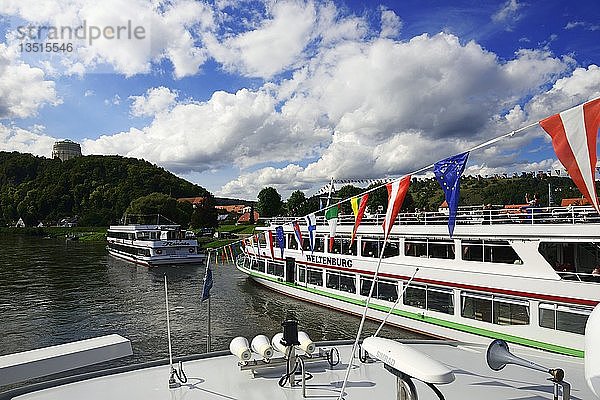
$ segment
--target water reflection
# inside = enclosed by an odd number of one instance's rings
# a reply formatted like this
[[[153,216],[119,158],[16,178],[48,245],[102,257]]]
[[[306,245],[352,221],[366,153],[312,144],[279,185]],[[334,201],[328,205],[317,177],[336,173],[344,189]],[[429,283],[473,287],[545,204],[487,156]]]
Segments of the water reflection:
[[[0,355],[113,333],[123,335],[132,341],[134,356],[125,362],[140,362],[167,357],[164,287],[164,275],[168,278],[173,351],[176,356],[206,351],[207,317],[207,302],[200,303],[205,268],[201,265],[150,268],[139,266],[108,256],[103,243],[68,242],[57,239],[17,238],[3,238],[0,248],[5,260],[0,267],[0,305],[3,317],[3,334],[0,338]],[[350,339],[354,337],[359,322],[358,318],[286,297],[264,288],[248,279],[231,265],[218,265],[213,271],[215,284],[211,292],[212,336],[213,349],[227,349],[230,340],[236,336],[252,337],[260,333],[270,336],[281,330],[280,322],[292,311],[300,321],[300,328],[305,331],[315,340],[343,338]],[[384,335],[392,337],[410,337],[415,335],[394,328],[384,329]],[[367,322],[365,332],[375,332],[376,323]]]

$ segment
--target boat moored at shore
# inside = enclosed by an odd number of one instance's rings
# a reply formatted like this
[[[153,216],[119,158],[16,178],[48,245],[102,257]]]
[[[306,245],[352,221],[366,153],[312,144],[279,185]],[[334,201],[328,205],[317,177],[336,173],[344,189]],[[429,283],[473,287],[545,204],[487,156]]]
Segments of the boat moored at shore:
[[[600,265],[600,216],[592,207],[550,208],[539,207],[516,213],[510,208],[489,209],[459,208],[453,238],[448,238],[447,215],[438,212],[401,213],[392,228],[384,251],[368,314],[370,319],[381,320],[390,312],[388,323],[436,337],[473,342],[487,341],[491,338],[499,338],[514,343],[583,358],[583,332],[588,315],[600,300],[600,277],[596,268]],[[374,215],[364,218],[351,245],[354,220],[351,216],[339,216],[336,231],[330,248],[329,228],[323,217],[317,218],[313,251],[310,246],[306,225],[300,230],[304,241],[299,245],[290,219],[274,219],[252,240],[245,243],[245,257],[238,262],[238,268],[256,281],[274,290],[296,298],[357,315],[361,314],[373,280],[384,241],[381,225],[384,215]],[[278,226],[283,228],[283,258],[276,239]]]
[[[193,232],[181,230],[180,225],[135,225],[126,225],[110,226],[107,232],[107,247],[110,254],[115,257],[146,266],[153,266],[190,263],[200,263],[205,261],[206,255],[200,252],[196,238]]]

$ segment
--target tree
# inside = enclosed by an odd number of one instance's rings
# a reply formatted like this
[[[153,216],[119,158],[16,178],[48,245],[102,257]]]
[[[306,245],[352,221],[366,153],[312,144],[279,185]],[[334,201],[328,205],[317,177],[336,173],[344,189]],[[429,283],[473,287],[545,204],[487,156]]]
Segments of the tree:
[[[281,211],[283,204],[282,200],[280,195],[275,188],[271,187],[265,187],[259,192],[258,196],[258,200],[257,207],[259,214],[263,217],[273,217],[279,215]]]
[[[286,203],[287,213],[292,216],[302,215],[301,208],[305,205],[306,199],[305,195],[301,190],[297,190],[292,192]]]
[[[211,194],[204,196],[204,200],[201,204],[196,204],[191,215],[191,219],[190,223],[193,228],[216,228],[218,225],[218,218],[217,220],[218,213],[215,207],[215,199]]]
[[[179,206],[177,200],[165,194],[155,192],[148,195],[140,197],[132,201],[126,212],[129,214],[146,215],[150,216],[159,214],[164,217],[181,225],[188,225],[191,216],[185,212],[186,206]]]

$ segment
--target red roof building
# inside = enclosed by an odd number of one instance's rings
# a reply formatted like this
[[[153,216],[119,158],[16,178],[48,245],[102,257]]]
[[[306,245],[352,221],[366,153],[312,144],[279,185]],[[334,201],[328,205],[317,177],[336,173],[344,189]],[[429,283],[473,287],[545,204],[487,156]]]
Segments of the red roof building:
[[[240,216],[237,222],[238,223],[248,223],[250,219],[250,214],[248,211]],[[254,220],[255,222],[258,221],[259,217],[259,213],[255,211],[254,212]]]

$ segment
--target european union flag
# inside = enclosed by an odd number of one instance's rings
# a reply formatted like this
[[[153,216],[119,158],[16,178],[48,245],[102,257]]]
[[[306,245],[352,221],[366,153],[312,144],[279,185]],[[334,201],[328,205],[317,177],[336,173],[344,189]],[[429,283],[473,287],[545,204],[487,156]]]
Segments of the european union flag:
[[[213,280],[212,271],[209,265],[207,265],[206,273],[205,275],[201,301],[202,303],[210,297],[210,290],[213,286]]]
[[[434,172],[436,179],[441,186],[444,192],[446,201],[449,208],[449,214],[448,225],[450,237],[452,237],[454,228],[456,221],[456,216],[459,200],[460,178],[464,171],[468,157],[469,152],[465,152],[434,163]]]
[[[281,249],[281,258],[283,258],[285,245],[284,230],[282,226],[277,226],[276,229],[276,236],[279,248]]]

